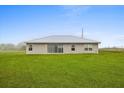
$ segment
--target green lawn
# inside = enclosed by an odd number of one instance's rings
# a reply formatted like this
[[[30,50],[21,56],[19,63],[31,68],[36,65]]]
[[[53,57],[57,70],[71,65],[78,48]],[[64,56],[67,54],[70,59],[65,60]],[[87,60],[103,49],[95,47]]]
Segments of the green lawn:
[[[26,55],[22,52],[1,52],[0,55],[0,87],[14,87],[12,88],[19,87],[38,87],[47,88],[47,87],[51,88],[55,88],[55,87],[59,88],[63,87],[64,88],[100,88],[107,87],[107,88],[111,87],[115,87],[124,88],[124,52],[101,52],[98,54],[82,54],[62,55]]]

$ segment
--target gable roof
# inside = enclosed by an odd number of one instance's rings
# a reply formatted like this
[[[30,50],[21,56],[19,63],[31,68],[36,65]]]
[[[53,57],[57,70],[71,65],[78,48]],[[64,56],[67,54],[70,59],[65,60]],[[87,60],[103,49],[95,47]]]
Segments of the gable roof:
[[[32,40],[25,42],[28,43],[100,43],[100,42],[93,40],[83,38],[69,35],[52,35],[54,36],[50,36],[42,38]]]

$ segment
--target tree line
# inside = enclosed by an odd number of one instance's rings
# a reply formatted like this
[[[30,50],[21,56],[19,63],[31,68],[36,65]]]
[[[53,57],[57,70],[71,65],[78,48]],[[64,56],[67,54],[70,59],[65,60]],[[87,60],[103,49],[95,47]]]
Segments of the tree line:
[[[26,48],[26,47],[25,43],[20,43],[16,45],[14,44],[8,43],[10,44],[0,44],[0,50],[25,50]]]

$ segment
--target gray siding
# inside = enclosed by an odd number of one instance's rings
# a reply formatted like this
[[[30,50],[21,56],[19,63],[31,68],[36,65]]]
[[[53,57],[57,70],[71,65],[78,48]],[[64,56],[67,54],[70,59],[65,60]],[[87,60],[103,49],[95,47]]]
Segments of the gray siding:
[[[75,46],[75,51],[71,51],[71,48],[72,44],[64,44],[64,53],[98,53],[98,44],[74,44]],[[89,47],[93,49],[92,51],[85,51],[85,47],[86,48]]]
[[[47,52],[47,44],[27,44],[26,49],[26,54],[46,54]],[[32,51],[29,51],[29,45],[32,45]]]
[[[71,50],[72,44],[63,44],[63,53],[67,54],[72,53],[98,53],[98,43],[94,44],[95,43],[91,44],[74,44],[75,46],[75,51],[73,51]],[[47,44],[31,44],[32,46],[33,50],[31,51],[29,51],[29,46],[30,44],[27,44],[26,49],[26,54],[48,54],[47,51]],[[87,47],[94,49],[91,51],[85,51],[85,48],[89,48]]]

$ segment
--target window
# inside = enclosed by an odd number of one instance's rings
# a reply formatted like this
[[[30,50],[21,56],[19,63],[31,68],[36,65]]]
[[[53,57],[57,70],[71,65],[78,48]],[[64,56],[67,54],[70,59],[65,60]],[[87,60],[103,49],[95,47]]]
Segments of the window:
[[[63,53],[63,45],[58,45],[57,48],[57,52],[59,53]]]
[[[75,51],[75,48],[71,48],[72,51]]]
[[[71,51],[75,51],[75,45],[72,45],[71,50]]]
[[[92,48],[85,48],[85,51],[92,51]]]
[[[85,48],[85,51],[88,51],[88,48]]]
[[[75,47],[75,45],[72,45],[72,47]]]
[[[48,44],[47,51],[48,49],[48,53],[63,53],[63,45],[61,44]]]
[[[84,50],[87,51],[93,51],[92,44],[85,44],[85,46]]]
[[[29,45],[29,51],[32,51],[32,45]]]
[[[89,51],[92,51],[92,48],[89,48]]]

